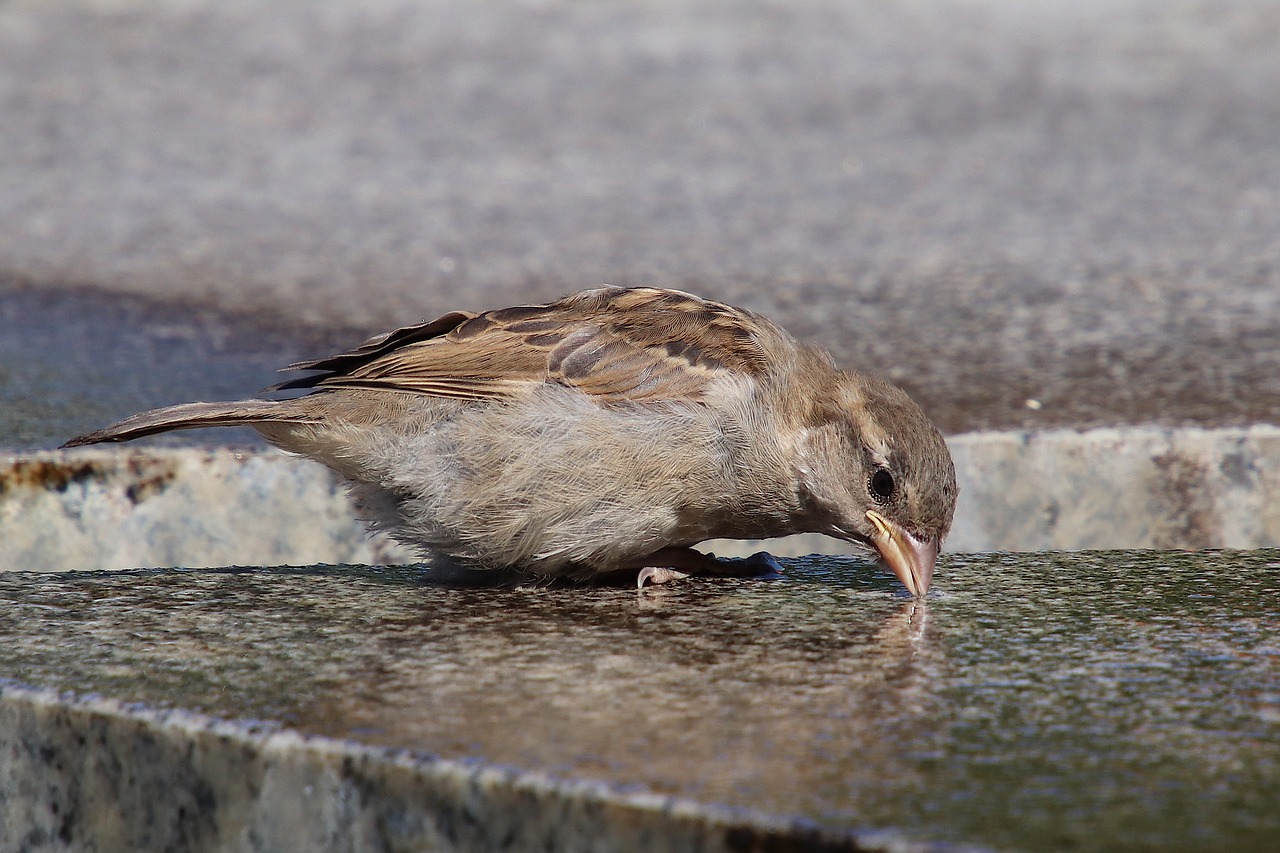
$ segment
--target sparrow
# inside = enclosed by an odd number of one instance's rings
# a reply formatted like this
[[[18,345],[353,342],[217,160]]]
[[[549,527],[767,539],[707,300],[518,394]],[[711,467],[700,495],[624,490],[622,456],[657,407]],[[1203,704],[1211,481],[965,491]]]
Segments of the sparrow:
[[[804,532],[820,533],[869,547],[916,597],[928,592],[942,540],[950,529],[958,490],[951,456],[940,432],[903,390],[865,373],[838,369],[826,350],[803,344],[760,314],[676,290],[603,286],[545,303],[482,312],[457,311],[372,338],[349,352],[285,367],[308,374],[274,386],[266,392],[308,391],[290,398],[188,403],[147,411],[68,441],[64,447],[130,440],[172,430],[235,425],[254,426],[272,445],[328,465],[346,479],[361,520],[427,556],[464,569],[509,570],[539,578],[589,579],[617,572],[635,572],[638,586],[695,575],[756,573],[778,565],[766,554],[735,564],[691,548],[714,538],[763,539]]]

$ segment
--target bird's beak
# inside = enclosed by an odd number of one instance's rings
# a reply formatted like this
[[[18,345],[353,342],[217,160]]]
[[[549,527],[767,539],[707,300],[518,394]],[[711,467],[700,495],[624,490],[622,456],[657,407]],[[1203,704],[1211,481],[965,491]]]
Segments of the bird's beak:
[[[921,541],[874,510],[869,510],[865,515],[876,529],[871,541],[883,562],[890,567],[913,596],[924,596],[929,589],[940,545],[935,541]]]

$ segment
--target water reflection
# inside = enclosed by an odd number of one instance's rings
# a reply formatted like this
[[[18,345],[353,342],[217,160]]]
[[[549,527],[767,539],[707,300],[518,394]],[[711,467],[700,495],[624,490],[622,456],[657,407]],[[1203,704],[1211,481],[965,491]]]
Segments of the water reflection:
[[[853,815],[866,798],[881,799],[894,785],[916,786],[915,765],[920,755],[936,752],[946,731],[938,689],[946,662],[924,602],[851,595],[849,590],[816,587],[809,598],[761,595],[758,586],[709,582],[638,597],[626,590],[497,590],[439,595],[431,612],[414,622],[383,625],[376,633],[380,665],[345,672],[352,684],[340,691],[327,691],[298,713],[301,727],[367,740],[625,783],[732,804],[812,814],[826,812],[833,801]]]

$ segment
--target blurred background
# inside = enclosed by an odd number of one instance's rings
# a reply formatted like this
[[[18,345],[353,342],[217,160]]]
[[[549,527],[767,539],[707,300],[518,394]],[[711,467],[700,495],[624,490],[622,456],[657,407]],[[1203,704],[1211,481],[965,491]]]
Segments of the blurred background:
[[[1135,423],[1233,425],[1280,418],[1280,5],[1266,0],[855,0],[796,3],[785,0],[272,0],[4,0],[0,19],[0,448],[41,448],[143,408],[186,400],[248,396],[273,380],[277,366],[351,346],[368,334],[457,308],[482,309],[542,300],[602,283],[675,286],[750,307],[829,347],[841,362],[890,377],[914,394],[945,431]],[[186,433],[171,441],[228,441],[226,433]]]

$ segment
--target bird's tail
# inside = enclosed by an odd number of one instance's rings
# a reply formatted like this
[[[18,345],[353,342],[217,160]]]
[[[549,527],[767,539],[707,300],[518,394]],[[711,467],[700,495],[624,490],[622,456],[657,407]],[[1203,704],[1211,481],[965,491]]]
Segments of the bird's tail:
[[[109,426],[71,439],[61,446],[68,448],[106,442],[120,442],[174,430],[237,425],[254,425],[269,422],[304,422],[312,419],[292,405],[292,401],[245,400],[232,402],[195,402],[166,407],[137,414]]]

